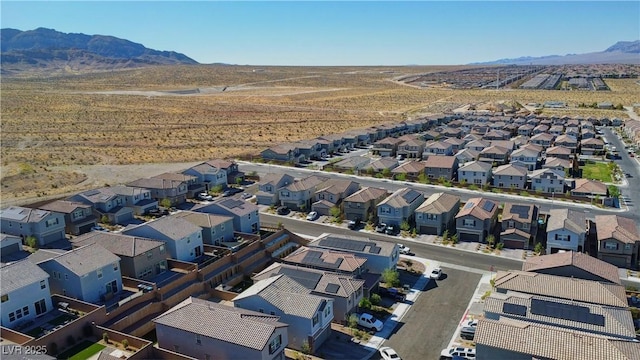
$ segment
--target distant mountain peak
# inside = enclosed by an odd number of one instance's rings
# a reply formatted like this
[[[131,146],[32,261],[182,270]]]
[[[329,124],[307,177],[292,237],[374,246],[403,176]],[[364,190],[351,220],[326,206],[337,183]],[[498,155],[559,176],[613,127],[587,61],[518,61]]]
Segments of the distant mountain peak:
[[[640,40],[635,40],[637,41],[620,41],[605,50],[605,52],[611,52],[618,51],[626,53],[640,53]]]

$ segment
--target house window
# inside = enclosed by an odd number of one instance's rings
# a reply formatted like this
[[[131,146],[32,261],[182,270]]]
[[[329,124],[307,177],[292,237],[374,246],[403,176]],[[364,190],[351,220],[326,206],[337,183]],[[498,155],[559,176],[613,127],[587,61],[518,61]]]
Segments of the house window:
[[[475,223],[476,223],[474,219],[463,219],[463,226],[466,227],[475,227]]]
[[[221,230],[224,231],[225,227],[223,222],[220,226]]]
[[[570,241],[570,235],[564,234],[555,234],[555,240],[562,241]]]
[[[165,247],[164,245],[160,245],[159,250],[160,254],[164,254],[165,252]]]
[[[260,308],[257,310],[261,313],[264,313],[264,309]]]
[[[605,241],[604,244],[604,248],[608,250],[618,250],[618,243],[613,241]]]
[[[117,281],[115,280],[106,285],[106,289],[107,293],[116,293],[118,292]]]
[[[47,281],[44,280],[40,281],[40,287],[41,289],[45,289],[46,287],[46,282]]]
[[[151,259],[153,257],[153,253],[152,251],[148,251],[146,254],[148,259]],[[117,270],[117,267],[114,269]]]
[[[4,294],[6,295],[2,295],[0,298],[0,302],[4,303],[5,302],[9,300],[8,294]]]
[[[541,183],[541,179],[535,179],[535,183],[539,183],[537,184]]]
[[[29,314],[29,308],[30,307],[26,306],[22,309],[24,316],[30,315]]]
[[[437,220],[437,214],[426,214],[426,219],[429,220]]]
[[[270,311],[271,316],[272,315],[275,315],[275,311]]]
[[[274,338],[269,344],[269,354],[273,354],[274,353],[281,347],[282,343],[281,335],[280,334]]]
[[[68,280],[69,278],[68,274],[65,274],[65,280]]]
[[[313,317],[312,320],[313,326],[316,326],[319,322],[319,314],[316,313]]]
[[[36,312],[36,315],[39,315],[44,313],[47,311],[46,308],[46,303],[44,299],[42,299],[34,303],[34,307]]]
[[[19,319],[23,317],[22,310],[23,309],[19,309],[15,311],[15,315],[16,319]]]
[[[10,313],[9,314],[9,321],[12,322],[16,320],[15,314],[16,313],[12,312]]]
[[[481,185],[482,183],[482,179],[476,179],[478,178],[474,179],[474,184]]]
[[[331,308],[330,306],[326,306],[324,312],[324,314],[325,318],[329,316],[331,313]]]
[[[632,248],[632,244],[625,244],[625,250],[631,250]]]
[[[514,221],[510,220],[512,221],[508,221],[508,228],[514,228],[515,226],[515,225]]]
[[[97,272],[97,276],[99,279],[102,278],[103,274],[102,269],[98,269]]]
[[[196,334],[196,344],[201,345],[202,343],[201,336],[200,334]]]

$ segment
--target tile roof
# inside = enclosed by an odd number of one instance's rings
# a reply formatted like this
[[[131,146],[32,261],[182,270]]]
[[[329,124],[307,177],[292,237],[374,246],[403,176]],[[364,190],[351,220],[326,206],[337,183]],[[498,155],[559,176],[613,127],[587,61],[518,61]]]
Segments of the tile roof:
[[[478,171],[487,172],[492,169],[492,164],[484,162],[478,161],[473,161],[465,164],[458,169],[460,174],[460,171]]]
[[[291,176],[285,173],[269,173],[262,176],[261,177],[259,183],[259,185],[265,185],[270,184],[274,186],[278,184],[284,177],[289,177]]]
[[[542,146],[530,143],[520,146],[520,149],[528,149],[536,151],[539,155],[541,153],[544,148]]]
[[[528,176],[530,177],[528,178],[536,178],[541,177],[544,175],[549,175],[553,174],[554,175],[560,179],[564,179],[565,175],[564,171],[559,170],[555,169],[543,168],[545,169],[538,169],[530,172]]]
[[[460,201],[460,197],[453,195],[445,193],[434,193],[428,197],[422,205],[416,209],[416,212],[428,213],[433,214],[438,214],[448,212],[459,205]]]
[[[507,164],[499,166],[497,168],[493,170],[493,174],[496,175],[501,175],[522,176],[526,176],[527,174],[527,168],[522,166],[519,166],[511,164]]]
[[[587,138],[589,139],[585,139],[581,140],[581,144],[584,145],[593,145],[604,146],[604,142],[602,140],[595,138]]]
[[[625,289],[622,285],[545,274],[526,271],[520,271],[512,270],[510,271],[499,271],[495,278],[495,288],[563,299],[571,300],[617,307],[628,307]]]
[[[67,214],[74,212],[77,208],[89,209],[93,206],[90,205],[73,201],[61,200],[57,200],[40,206],[39,205],[39,209],[49,211]]]
[[[169,179],[165,179],[157,177],[153,178],[143,178],[135,180],[126,184],[128,186],[145,188],[152,189],[169,189],[176,188],[184,182],[180,180]]]
[[[163,173],[152,177],[154,179],[160,179],[168,181],[184,182],[188,182],[192,181],[197,180],[197,177],[190,175],[180,173],[176,173],[168,172],[167,173]]]
[[[270,339],[277,328],[286,328],[288,325],[278,321],[279,317],[234,307],[224,305],[196,298],[190,297],[170,309],[154,319],[155,323],[229,343],[257,350],[263,350],[268,344]]]
[[[205,162],[194,166],[184,171],[191,170],[192,170],[200,174],[215,174],[221,170]]]
[[[164,242],[156,240],[127,235],[120,233],[98,231],[94,231],[79,236],[72,239],[72,242],[75,247],[79,247],[90,244],[98,244],[114,254],[120,256],[133,257],[141,255],[151,250],[158,248],[164,244]]]
[[[640,343],[622,340],[616,340],[603,336],[538,324],[511,319],[503,318],[499,320],[485,319],[479,321],[474,339],[477,344],[533,356],[537,358],[571,360],[596,359],[619,360],[640,360]]]
[[[575,137],[570,135],[565,134],[557,137],[555,140],[556,143],[570,143],[577,144],[578,141],[577,140]]]
[[[16,206],[10,206],[10,207],[0,210],[0,218],[7,220],[20,222],[25,223],[38,223],[51,214],[51,212],[46,210],[34,209],[24,207]]]
[[[101,268],[120,261],[120,258],[98,244],[88,244],[69,251],[53,258],[48,261],[55,261],[75,274],[81,276]]]
[[[191,211],[210,213],[216,213],[220,207],[221,208],[237,216],[242,216],[258,212],[259,207],[253,203],[240,198],[241,195],[234,195],[236,196],[225,198],[219,198],[208,204],[200,204],[193,207]]]
[[[426,163],[423,161],[408,161],[391,170],[391,172],[395,174],[398,173],[415,173],[424,172],[425,166],[426,168]]]
[[[544,168],[551,167],[555,168],[558,167],[562,167],[566,169],[572,168],[571,167],[571,163],[569,160],[552,157],[547,157],[543,166]]]
[[[116,185],[118,186],[114,186],[110,187],[111,191],[118,195],[131,196],[137,195],[137,194],[141,195],[146,193],[150,191],[146,189],[122,185]]]
[[[332,194],[336,195],[340,195],[345,193],[348,189],[354,185],[359,189],[359,184],[351,180],[345,179],[340,179],[332,178],[321,184],[320,184],[316,190],[316,192],[325,191]]]
[[[368,158],[363,156],[353,156],[339,161],[334,164],[335,167],[348,168],[360,167],[364,166],[369,163],[370,163],[371,159]]]
[[[402,143],[404,141],[401,139],[399,139],[391,137],[388,137],[384,138],[375,142],[374,145],[381,145],[385,144],[394,145]]]
[[[40,282],[42,280],[49,278],[49,275],[37,265],[30,261],[26,260],[22,260],[11,263],[0,268],[0,282],[2,285],[1,291],[3,295],[8,294],[14,291],[29,285]]]
[[[582,193],[596,194],[604,196],[607,194],[607,185],[599,181],[581,178],[579,178],[574,180],[574,187],[573,192]]]
[[[530,223],[537,219],[538,212],[536,206],[532,204],[518,204],[510,202],[505,202],[502,213],[502,221],[510,220],[512,219],[519,222],[526,223]]]
[[[286,155],[290,151],[294,151],[298,148],[294,145],[289,143],[283,143],[285,144],[281,144],[270,147],[266,150],[269,150],[276,154]]]
[[[510,140],[491,140],[490,143],[491,146],[495,146],[499,147],[504,148],[508,151],[510,151],[514,149],[514,145],[515,145],[514,141]]]
[[[530,140],[531,142],[536,141],[551,141],[554,139],[554,135],[547,133],[538,133],[540,134],[533,135]]]
[[[497,212],[498,208],[498,204],[494,201],[489,199],[483,198],[471,198],[465,203],[464,207],[460,210],[456,216],[458,218],[469,215],[481,220],[491,219]]]
[[[573,266],[617,284],[621,284],[619,275],[618,268],[613,265],[583,253],[568,251],[566,252],[558,253],[528,258],[523,264],[522,270],[535,272],[544,269],[548,269],[567,266]]]
[[[576,234],[586,233],[587,225],[586,221],[586,216],[584,212],[565,208],[563,209],[550,209],[547,227],[547,232],[564,229],[571,231]]]
[[[531,234],[529,234],[529,233],[516,228],[508,228],[500,233],[500,236],[506,236],[514,234],[524,240],[525,239],[529,239],[531,238]]]
[[[552,155],[556,154],[569,155],[571,154],[571,149],[567,148],[563,146],[552,146],[547,149],[546,152],[547,155]]]
[[[201,233],[202,229],[201,228],[182,218],[171,216],[166,216],[123,230],[123,234],[129,234],[135,232],[137,233],[136,229],[144,229],[145,227],[150,228],[165,236],[166,238],[157,240],[179,240],[196,233]]]
[[[398,160],[392,157],[383,157],[373,161],[368,165],[363,168],[366,169],[370,169],[370,168],[377,171],[387,169],[392,169],[398,166],[399,165]]]
[[[294,192],[307,190],[315,188],[318,185],[328,180],[328,177],[319,176],[315,175],[312,175],[305,178],[294,181],[294,182],[286,187],[287,190]]]
[[[327,303],[334,300],[324,297],[311,294],[311,291],[296,281],[285,275],[278,275],[257,282],[234,298],[234,303],[245,298],[257,295],[286,314],[307,318],[312,318],[319,309]]]
[[[512,158],[517,157],[523,156],[528,157],[538,157],[540,153],[534,149],[530,148],[520,148],[512,152],[511,156]]]
[[[359,257],[352,253],[343,252],[319,248],[300,247],[282,260],[286,262],[312,266],[318,266],[336,271],[354,272],[363,267],[367,260],[367,258]],[[313,252],[320,253],[313,256],[314,259],[311,263],[308,256],[306,255]]]
[[[392,194],[380,202],[378,206],[384,205],[388,205],[394,208],[400,208],[404,207],[409,206],[415,202],[423,203],[424,199],[424,194],[418,191],[414,190],[410,188],[402,188],[397,190]]]
[[[213,159],[206,162],[206,163],[220,169],[226,169],[230,167],[235,164],[235,162],[230,160],[220,159]]]
[[[208,213],[199,212],[191,211],[179,211],[178,213],[170,215],[174,217],[183,219],[201,228],[209,228],[214,227],[227,222],[232,222],[233,218],[229,216],[220,215]]]
[[[447,149],[453,146],[452,145],[452,144],[448,142],[444,141],[433,141],[426,144],[425,147],[429,149]]]
[[[442,168],[449,169],[453,168],[458,159],[454,156],[429,156],[424,162],[426,168]]]
[[[493,292],[484,302],[485,315],[488,312],[504,317],[552,326],[556,326],[566,329],[572,329],[604,335],[630,339],[635,339],[636,336],[631,312],[626,308],[612,307],[569,300],[515,292],[499,293]],[[519,308],[523,312],[511,311],[510,306]]]
[[[626,244],[633,244],[640,241],[640,236],[634,219],[622,217],[617,215],[596,215],[595,220],[597,235],[597,239],[600,241],[607,239],[614,239]]]
[[[371,254],[383,256],[392,256],[396,248],[396,244],[385,241],[378,241],[365,237],[323,233],[318,237],[310,241],[307,246],[315,248],[322,248],[340,251],[347,251],[354,254]]]
[[[384,189],[372,187],[365,187],[344,199],[344,201],[357,202],[365,202],[380,198],[380,197],[388,195],[388,190]]]

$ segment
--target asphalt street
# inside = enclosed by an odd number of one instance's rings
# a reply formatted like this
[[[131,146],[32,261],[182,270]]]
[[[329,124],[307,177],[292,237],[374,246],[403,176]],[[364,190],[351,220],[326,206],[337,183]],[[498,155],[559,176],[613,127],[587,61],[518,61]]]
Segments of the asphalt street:
[[[633,177],[627,178],[628,185],[618,186],[620,187],[622,198],[621,202],[624,202],[629,207],[629,211],[624,214],[625,217],[633,218],[638,222],[640,222],[640,213],[638,213],[637,208],[640,203],[640,166],[638,162],[635,158],[631,158],[625,149],[625,145],[619,137],[609,128],[603,128],[603,131],[610,144],[616,147],[619,152],[621,159],[615,161],[620,167],[623,173],[628,173]]]

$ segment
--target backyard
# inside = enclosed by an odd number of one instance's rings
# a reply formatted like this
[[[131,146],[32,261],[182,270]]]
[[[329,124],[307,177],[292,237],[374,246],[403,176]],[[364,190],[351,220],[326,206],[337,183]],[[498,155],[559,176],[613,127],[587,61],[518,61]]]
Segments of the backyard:
[[[604,182],[613,182],[612,176],[615,165],[614,163],[608,163],[588,161],[582,168],[582,178],[597,180]]]
[[[102,350],[107,346],[86,340],[57,355],[57,359],[83,360],[88,359]]]

